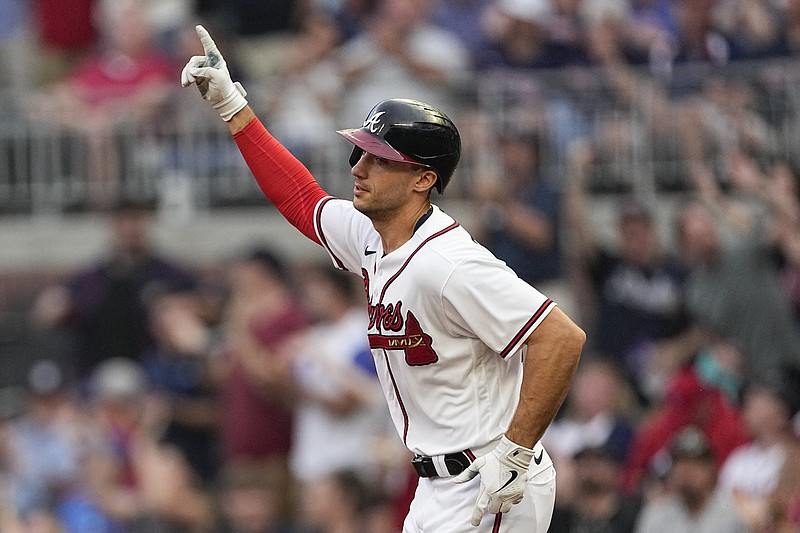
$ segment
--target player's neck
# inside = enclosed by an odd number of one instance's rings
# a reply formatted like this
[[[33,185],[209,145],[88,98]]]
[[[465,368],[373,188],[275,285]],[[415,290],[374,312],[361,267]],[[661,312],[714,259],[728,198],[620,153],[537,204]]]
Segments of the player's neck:
[[[428,211],[431,207],[431,203],[427,200],[419,204],[409,204],[407,209],[398,210],[393,216],[380,219],[372,219],[373,225],[381,237],[383,250],[384,254],[388,254],[402,246],[411,238],[415,231],[418,222]]]

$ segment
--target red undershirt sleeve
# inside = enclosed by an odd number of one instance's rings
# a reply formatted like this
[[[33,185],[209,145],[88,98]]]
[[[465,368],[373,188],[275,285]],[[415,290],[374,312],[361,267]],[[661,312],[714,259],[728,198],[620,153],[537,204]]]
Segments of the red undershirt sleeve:
[[[314,209],[318,202],[329,195],[323,190],[303,164],[299,161],[269,133],[256,117],[241,130],[234,134],[234,138],[246,162],[264,195],[270,200],[287,220],[307,237],[317,243],[321,244],[314,227]]]

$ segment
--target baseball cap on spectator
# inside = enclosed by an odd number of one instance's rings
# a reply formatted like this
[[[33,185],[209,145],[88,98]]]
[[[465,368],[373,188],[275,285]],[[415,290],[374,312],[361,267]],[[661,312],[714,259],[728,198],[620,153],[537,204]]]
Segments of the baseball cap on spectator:
[[[63,372],[56,362],[49,359],[44,359],[33,364],[29,370],[27,376],[27,385],[28,391],[32,394],[40,396],[46,396],[58,393],[63,389],[65,382]]]
[[[713,453],[709,442],[706,436],[699,428],[692,426],[688,426],[679,431],[672,439],[669,447],[669,451],[673,461],[681,458],[690,459],[701,459],[714,460]]]
[[[134,400],[146,391],[146,377],[143,369],[137,362],[121,357],[115,357],[101,363],[94,372],[91,379],[91,393],[96,400],[123,401]]]

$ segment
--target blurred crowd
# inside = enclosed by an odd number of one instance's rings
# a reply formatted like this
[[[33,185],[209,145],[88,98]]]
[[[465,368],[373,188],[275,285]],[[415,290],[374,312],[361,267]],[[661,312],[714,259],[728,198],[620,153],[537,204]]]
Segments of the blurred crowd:
[[[416,478],[390,423],[365,338],[366,311],[361,283],[320,263],[290,260],[259,244],[212,265],[182,265],[153,244],[154,212],[115,189],[127,161],[113,133],[122,125],[191,121],[199,116],[174,113],[177,73],[189,56],[201,53],[193,33],[194,23],[206,24],[269,130],[303,161],[341,125],[359,124],[370,105],[385,97],[410,96],[453,111],[464,138],[471,234],[524,278],[567,310],[588,333],[588,343],[571,395],[543,440],[559,470],[557,505],[551,531],[577,533],[726,532],[797,533],[800,528],[800,154],[797,150],[797,84],[790,84],[800,39],[800,0],[313,0],[247,1],[0,0],[0,82],[20,99],[4,102],[0,117],[20,113],[83,138],[91,162],[93,205],[104,210],[111,239],[106,256],[38,291],[27,318],[36,336],[59,330],[67,336],[58,358],[33,359],[21,386],[0,389],[0,532],[17,533],[225,532],[230,533],[379,533],[399,530]],[[489,107],[475,88],[477,79],[495,82],[502,105]],[[610,217],[597,218],[597,192],[614,191]],[[733,65],[759,65],[760,78],[742,79]],[[682,65],[700,65],[700,77],[680,76]]]
[[[5,388],[0,446],[0,528],[4,532],[225,532],[238,533],[359,531],[366,523],[369,531],[395,531],[402,516],[411,474],[410,457],[394,434],[376,376],[365,333],[367,318],[360,281],[325,264],[288,264],[273,251],[259,244],[203,273],[160,256],[152,242],[153,213],[147,208],[123,201],[108,214],[112,245],[105,258],[41,291],[29,319],[42,334],[54,327],[70,331],[62,357],[33,360],[22,390]]]
[[[728,154],[737,148],[762,157],[800,157],[793,141],[799,126],[795,90],[797,49],[800,45],[800,3],[793,0],[301,0],[219,2],[214,0],[125,1],[101,0],[1,0],[4,17],[0,30],[4,99],[0,117],[20,120],[36,139],[56,131],[50,152],[65,153],[25,164],[26,149],[19,146],[7,166],[22,175],[51,164],[67,168],[85,159],[85,169],[52,168],[55,175],[85,174],[89,208],[107,207],[123,188],[130,194],[151,195],[157,186],[125,183],[137,164],[156,175],[179,171],[195,177],[229,164],[227,148],[201,136],[220,124],[212,114],[198,110],[195,95],[177,88],[176,74],[190,56],[201,53],[193,25],[204,23],[225,53],[231,73],[247,87],[250,103],[268,123],[272,132],[304,162],[318,164],[322,147],[333,145],[331,130],[360,122],[374,101],[406,94],[450,111],[463,130],[465,148],[460,181],[471,184],[495,180],[501,136],[515,129],[522,135],[537,132],[543,144],[544,163],[561,174],[572,142],[589,141],[597,155],[590,181],[593,189],[615,190],[655,185],[659,189],[685,190],[705,164],[719,182],[727,179]],[[169,137],[177,132],[197,132],[198,155],[187,156],[190,147]],[[453,187],[454,195],[471,196],[470,187]],[[134,142],[146,134],[148,144]]]

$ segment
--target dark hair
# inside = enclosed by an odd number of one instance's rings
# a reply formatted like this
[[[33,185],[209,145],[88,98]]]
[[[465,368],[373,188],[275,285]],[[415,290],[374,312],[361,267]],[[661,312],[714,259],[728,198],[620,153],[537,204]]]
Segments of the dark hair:
[[[354,508],[358,510],[362,510],[367,502],[370,488],[365,481],[361,478],[357,472],[349,469],[345,469],[334,472],[330,477],[334,484],[348,496],[354,504]]]
[[[259,266],[265,272],[283,281],[286,281],[286,268],[284,262],[276,253],[269,249],[264,247],[256,247],[249,252],[245,257],[244,261]]]
[[[761,374],[753,381],[752,386],[766,390],[778,398],[786,405],[790,419],[793,418],[800,410],[800,367],[793,364],[786,363],[771,367]]]

